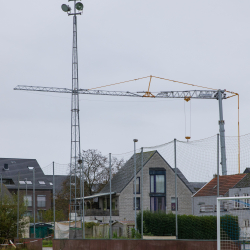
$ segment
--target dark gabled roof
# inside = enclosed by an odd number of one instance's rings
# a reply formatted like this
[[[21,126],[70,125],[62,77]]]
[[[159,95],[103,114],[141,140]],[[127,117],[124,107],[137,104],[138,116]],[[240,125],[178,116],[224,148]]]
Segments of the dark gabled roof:
[[[206,183],[207,182],[190,182],[190,183],[196,191],[197,191],[203,187]]]
[[[112,179],[112,184],[111,191],[117,193],[121,193],[122,191],[134,177],[134,158],[133,155],[117,173]],[[143,167],[148,161],[157,151],[150,151],[148,152],[144,152],[143,155]],[[136,173],[140,172],[141,166],[141,153],[137,153],[136,156]],[[102,193],[108,193],[110,190],[109,183],[105,185],[105,187],[99,192]]]
[[[33,171],[29,170],[27,166],[36,168],[35,169],[35,189],[41,190],[52,189],[52,187],[49,183],[49,181],[44,174],[38,163],[35,159],[30,159],[8,158],[0,158],[0,176],[1,174],[3,179],[11,179],[14,183],[15,184],[7,185],[6,183],[6,187],[10,190],[14,190],[18,189],[18,175],[20,181],[24,181],[26,177],[28,179],[27,180],[32,182],[32,184],[27,184],[27,189],[33,189]],[[21,189],[25,189],[26,188],[26,184],[19,184],[19,188]],[[4,170],[4,164],[8,164],[8,166],[9,170]],[[39,181],[44,181],[46,185],[43,185],[39,184]]]
[[[2,184],[2,191],[0,193],[0,198],[1,200],[3,198],[3,200],[6,195],[8,198],[12,198],[12,195],[4,184]],[[0,184],[0,188],[1,190],[1,186]],[[1,193],[2,195],[3,197],[1,197]]]
[[[67,176],[63,175],[56,175],[54,176],[55,178],[55,192],[57,193],[61,191],[63,182],[67,179]],[[53,183],[53,175],[46,175],[46,179],[47,178],[49,182]],[[53,189],[53,186],[52,187]]]
[[[244,172],[245,173],[250,173],[250,168],[246,168]]]
[[[112,188],[111,186],[112,192],[118,193],[121,193],[124,188],[129,184],[129,182],[133,180],[134,176],[134,157],[132,156],[118,172],[112,179]],[[175,169],[170,166],[166,161],[159,153],[159,152],[155,150],[155,151],[144,152],[143,155],[143,167],[153,156],[153,155],[157,153],[165,162],[174,173]],[[192,193],[195,193],[196,191],[191,183],[188,182],[188,181],[179,169],[177,167],[177,175],[179,178],[187,187]],[[136,173],[138,173],[141,169],[141,153],[137,153],[136,156]],[[110,189],[109,183],[105,185],[105,187],[99,192],[102,193],[107,193],[111,190]]]
[[[250,187],[250,173],[249,173],[244,177],[243,178],[243,179],[238,182],[233,188],[243,188]]]
[[[219,176],[219,195],[220,195],[224,196],[229,190],[231,188],[235,187],[237,183],[238,183],[247,175],[245,174],[237,174],[235,175],[229,175]],[[203,196],[216,196],[217,194],[217,177],[215,177],[202,188],[194,195],[194,197]]]
[[[177,168],[177,175],[181,180],[188,188],[192,193],[195,193],[196,192],[193,186],[186,178],[181,171]],[[175,169],[173,168],[172,169],[175,173]]]

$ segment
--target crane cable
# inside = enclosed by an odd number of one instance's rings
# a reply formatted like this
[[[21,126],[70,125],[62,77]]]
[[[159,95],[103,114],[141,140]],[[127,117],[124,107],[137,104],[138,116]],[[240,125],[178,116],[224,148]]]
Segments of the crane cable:
[[[150,75],[150,76],[143,77],[125,81],[107,85],[91,88],[87,90],[92,90],[105,87],[116,85],[129,82],[135,81],[148,78],[150,77],[149,87],[148,90],[144,96],[145,97],[154,97],[153,95],[149,90],[152,77],[159,79],[183,84],[195,87],[197,87],[212,90],[219,90],[213,88],[205,87],[193,84],[183,82],[165,78],[161,77],[154,76]],[[239,115],[239,94],[235,92],[226,90],[224,91],[231,94],[231,96],[230,96],[225,97],[228,98],[226,99],[236,96],[238,97],[238,171],[240,174],[240,134]]]

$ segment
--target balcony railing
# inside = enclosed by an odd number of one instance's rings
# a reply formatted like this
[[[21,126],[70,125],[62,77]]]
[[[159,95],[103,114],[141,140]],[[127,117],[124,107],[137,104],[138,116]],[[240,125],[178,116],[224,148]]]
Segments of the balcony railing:
[[[85,212],[85,216],[108,216],[110,215],[110,211],[109,209],[105,210],[99,209],[86,209]],[[112,216],[119,216],[119,210],[112,210]]]

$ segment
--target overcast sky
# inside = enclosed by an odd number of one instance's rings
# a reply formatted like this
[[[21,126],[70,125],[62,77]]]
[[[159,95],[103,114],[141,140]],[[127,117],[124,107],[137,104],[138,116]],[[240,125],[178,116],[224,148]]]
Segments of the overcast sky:
[[[250,2],[245,0],[238,1],[234,0],[181,0],[169,1],[129,0],[125,1],[113,0],[83,1],[84,7],[83,15],[77,17],[78,23],[79,82],[81,88],[91,88],[146,76],[153,75],[217,89],[227,89],[240,94],[240,111],[241,135],[249,133],[249,117],[250,41]],[[1,157],[26,158],[36,158],[42,167],[53,162],[66,163],[70,162],[70,140],[71,98],[70,94],[41,93],[12,90],[17,85],[51,86],[71,88],[72,32],[73,19],[61,10],[61,4],[65,3],[73,6],[73,2],[45,1],[15,1],[14,5],[7,1],[2,1],[0,63],[1,63],[0,134],[1,141],[0,146]],[[158,145],[175,139],[185,140],[185,128],[184,99],[146,99],[119,97],[80,95],[81,149],[99,149],[103,154],[127,152],[133,150],[133,138],[139,139],[137,147]],[[197,140],[218,134],[218,100],[191,100],[192,112],[191,140]],[[226,136],[237,136],[237,97],[223,101]],[[190,90],[188,86],[170,82],[152,79],[151,91]],[[148,89],[148,79],[106,88],[108,90],[139,91]]]

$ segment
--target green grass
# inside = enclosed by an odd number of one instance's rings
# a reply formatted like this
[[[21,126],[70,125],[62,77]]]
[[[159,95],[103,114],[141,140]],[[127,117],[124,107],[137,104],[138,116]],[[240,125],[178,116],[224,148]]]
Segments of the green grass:
[[[42,246],[45,247],[52,247],[53,245],[52,244],[52,240],[43,240],[42,243],[43,243]]]

